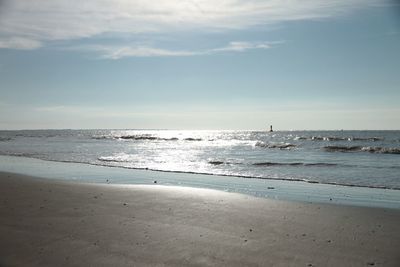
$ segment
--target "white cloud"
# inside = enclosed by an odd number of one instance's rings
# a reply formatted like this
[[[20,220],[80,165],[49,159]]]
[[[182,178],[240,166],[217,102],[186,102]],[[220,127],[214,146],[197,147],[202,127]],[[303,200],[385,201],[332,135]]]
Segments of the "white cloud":
[[[354,9],[379,3],[383,0],[255,0],[156,0],[90,0],[75,2],[67,0],[6,0],[1,2],[0,21],[1,48],[30,49],[40,47],[41,43],[56,40],[68,40],[92,37],[103,34],[113,35],[124,34],[134,35],[140,33],[167,33],[173,31],[209,30],[244,29],[252,26],[276,23],[293,20],[307,20],[327,18],[345,13]],[[170,53],[167,51],[150,51],[146,49],[128,50],[124,53],[131,54],[155,54]],[[242,44],[232,44],[231,51],[241,51]]]
[[[274,44],[283,43],[281,42],[253,42],[237,41],[233,41],[235,42],[230,42],[228,46],[225,47],[212,49],[211,52],[215,52],[232,51],[241,52],[252,49],[266,49],[270,48]]]
[[[118,59],[126,57],[158,57],[181,56],[191,56],[213,54],[227,52],[241,52],[254,49],[268,49],[277,44],[284,43],[283,41],[275,42],[253,42],[235,41],[230,43],[224,47],[215,48],[204,50],[173,50],[156,48],[149,46],[142,45],[122,46],[89,45],[67,48],[70,50],[91,51],[100,54],[100,58],[105,59]]]
[[[0,48],[9,48],[13,49],[30,50],[36,49],[42,46],[42,43],[39,41],[31,39],[18,37],[11,37],[7,38],[3,38],[5,39],[0,38]]]
[[[188,56],[197,55],[197,52],[187,51],[178,51],[163,49],[140,45],[141,46],[101,46],[95,45],[97,46],[88,46],[78,47],[77,50],[86,50],[93,51],[99,53],[101,58],[106,59],[119,59],[125,57],[157,57],[180,56]]]

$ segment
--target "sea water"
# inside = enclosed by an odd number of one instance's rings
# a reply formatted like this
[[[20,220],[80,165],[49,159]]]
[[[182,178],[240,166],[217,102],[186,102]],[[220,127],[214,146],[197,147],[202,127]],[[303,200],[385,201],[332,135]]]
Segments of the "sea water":
[[[364,187],[400,189],[400,131],[278,131],[274,132],[260,131],[220,131],[158,130],[23,130],[19,131],[0,131],[0,155],[35,158],[49,161],[72,162],[96,165],[147,170],[232,176],[238,179],[250,178],[261,179],[271,179]],[[193,175],[193,180],[203,177]]]

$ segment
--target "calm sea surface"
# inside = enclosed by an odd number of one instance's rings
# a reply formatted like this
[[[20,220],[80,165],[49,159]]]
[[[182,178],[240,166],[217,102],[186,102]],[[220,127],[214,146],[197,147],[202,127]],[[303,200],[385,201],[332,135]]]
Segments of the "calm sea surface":
[[[73,162],[116,167],[164,171],[197,173],[236,176],[240,179],[247,178],[292,180],[322,183],[400,189],[400,131],[289,131],[285,132],[227,131],[180,131],[158,130],[28,130],[26,131],[0,131],[0,154],[35,158],[52,161]]]

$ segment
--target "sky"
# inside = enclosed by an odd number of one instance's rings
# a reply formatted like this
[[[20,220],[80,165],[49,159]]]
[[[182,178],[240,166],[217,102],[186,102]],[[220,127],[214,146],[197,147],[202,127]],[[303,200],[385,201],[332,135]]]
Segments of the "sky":
[[[218,0],[87,0],[74,3],[67,0],[0,0],[0,129],[86,129],[90,128],[133,129],[202,129],[263,130],[272,125],[277,130],[400,129],[400,6],[398,1],[372,0]]]

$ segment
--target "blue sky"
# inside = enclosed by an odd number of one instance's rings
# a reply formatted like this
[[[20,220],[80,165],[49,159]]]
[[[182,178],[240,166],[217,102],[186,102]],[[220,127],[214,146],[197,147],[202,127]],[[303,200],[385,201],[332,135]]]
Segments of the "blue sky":
[[[140,128],[195,129],[266,129],[270,123],[277,129],[400,129],[400,17],[399,6],[393,1],[359,0],[326,0],[290,1],[267,0],[181,1],[107,0],[82,2],[80,6],[70,4],[67,0],[44,1],[0,0],[0,129],[63,128]]]

